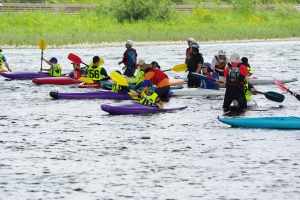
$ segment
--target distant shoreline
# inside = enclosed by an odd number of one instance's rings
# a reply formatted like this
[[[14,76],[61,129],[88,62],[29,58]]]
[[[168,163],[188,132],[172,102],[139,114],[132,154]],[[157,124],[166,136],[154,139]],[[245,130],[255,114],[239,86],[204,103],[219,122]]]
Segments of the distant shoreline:
[[[110,43],[106,42],[100,43],[91,43],[71,44],[58,46],[52,45],[48,45],[47,43],[47,48],[50,49],[70,49],[77,48],[81,49],[88,48],[111,47],[114,47],[123,46],[125,41],[123,42],[114,42]],[[260,42],[289,41],[300,41],[300,37],[295,37],[291,38],[287,38],[265,39],[257,39],[241,40],[237,40],[215,41],[196,41],[200,44],[204,44],[223,43],[245,43]],[[187,42],[185,41],[154,41],[136,42],[132,41],[135,42],[133,46],[137,46],[158,45],[180,45],[187,44]],[[38,45],[34,46],[30,45],[1,45],[0,48],[3,49],[36,49],[40,47]]]

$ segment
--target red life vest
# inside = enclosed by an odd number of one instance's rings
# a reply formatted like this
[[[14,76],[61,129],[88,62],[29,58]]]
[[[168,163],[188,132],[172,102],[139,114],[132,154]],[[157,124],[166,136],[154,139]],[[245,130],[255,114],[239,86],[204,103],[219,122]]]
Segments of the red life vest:
[[[78,79],[82,76],[81,71],[80,69],[76,70],[73,70],[72,72],[73,78],[74,78]]]
[[[157,84],[160,83],[164,78],[168,78],[168,77],[165,73],[160,70],[156,68],[152,68],[150,69],[149,70],[149,71],[153,71],[155,74],[151,77],[150,81],[155,85],[159,85]]]

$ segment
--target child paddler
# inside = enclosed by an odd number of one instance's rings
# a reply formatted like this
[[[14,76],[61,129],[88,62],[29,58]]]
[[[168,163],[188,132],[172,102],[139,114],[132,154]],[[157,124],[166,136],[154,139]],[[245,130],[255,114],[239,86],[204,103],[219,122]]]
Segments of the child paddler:
[[[93,59],[93,66],[88,66],[87,70],[86,68],[86,73],[87,77],[91,79],[96,83],[100,84],[101,87],[105,86],[99,81],[109,80],[109,77],[106,70],[100,64],[100,57],[98,56],[94,56]]]
[[[59,63],[58,65],[58,61],[57,58],[53,57],[49,60],[49,61],[45,59],[42,57],[41,56],[41,60],[45,61],[49,66],[50,64],[50,69],[43,69],[43,68],[40,70],[45,71],[49,71],[50,75],[56,77],[60,77],[62,74],[62,69],[60,65]]]
[[[140,98],[139,103],[146,105],[153,106],[157,106],[160,108],[158,109],[163,109],[163,103],[158,96],[159,95],[155,92],[151,90],[152,84],[153,83],[149,80],[144,80],[141,85],[142,89],[142,91],[140,95]]]

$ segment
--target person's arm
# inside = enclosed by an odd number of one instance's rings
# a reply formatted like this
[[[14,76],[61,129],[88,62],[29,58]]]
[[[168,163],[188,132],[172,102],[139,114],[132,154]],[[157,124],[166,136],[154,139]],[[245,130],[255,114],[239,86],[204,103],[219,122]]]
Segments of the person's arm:
[[[52,63],[42,57],[41,60],[45,61],[48,65],[52,66]]]
[[[104,76],[104,78],[108,78],[108,76],[107,71],[103,68],[101,68],[100,74]]]
[[[155,103],[158,104],[159,109],[163,109],[164,104],[163,103],[160,99],[161,98],[157,97]]]
[[[142,75],[140,71],[138,71],[135,78],[133,79],[130,78],[126,79],[128,83],[137,83],[137,82],[140,78]]]
[[[212,60],[211,65],[211,69],[215,70],[216,60],[215,56]]]
[[[8,62],[4,62],[5,65],[10,72],[12,72],[12,70],[11,70],[9,65]]]

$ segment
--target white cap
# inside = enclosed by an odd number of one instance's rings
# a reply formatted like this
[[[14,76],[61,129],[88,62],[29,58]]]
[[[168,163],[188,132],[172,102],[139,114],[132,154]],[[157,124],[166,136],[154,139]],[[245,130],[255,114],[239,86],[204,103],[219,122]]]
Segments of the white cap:
[[[226,52],[224,50],[220,50],[218,54],[221,55],[225,55],[226,57]]]
[[[127,44],[128,44],[132,46],[133,44],[132,40],[128,40],[124,43]]]
[[[138,65],[142,65],[141,66],[145,64],[145,60],[139,60],[138,63]]]
[[[241,58],[240,60],[240,55],[236,53],[235,53],[231,55],[229,61],[229,62],[233,62],[242,63]]]
[[[194,38],[189,38],[188,37],[187,42],[195,42]]]

